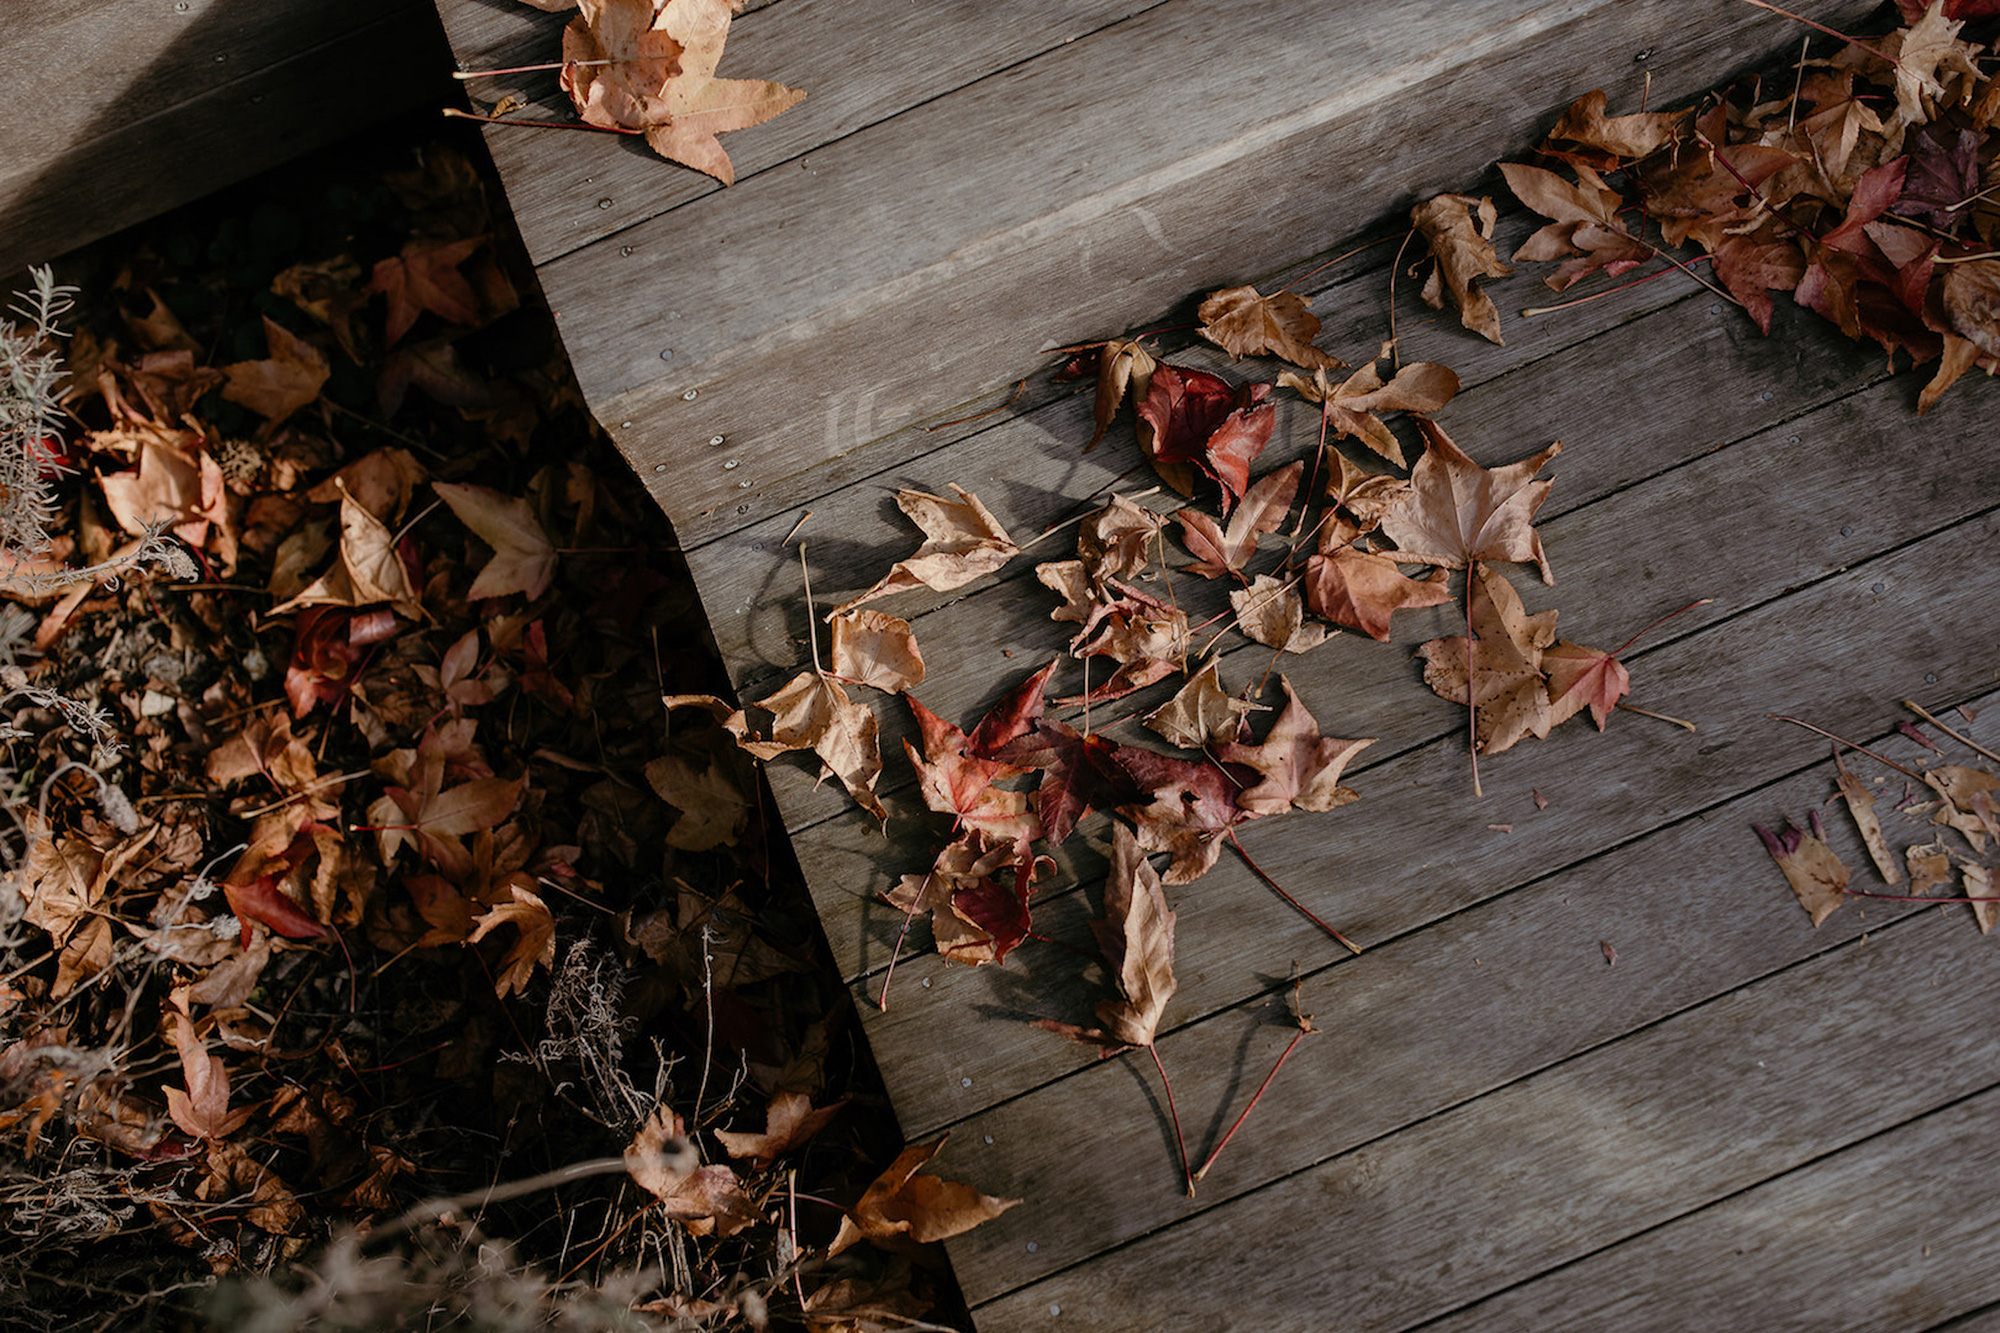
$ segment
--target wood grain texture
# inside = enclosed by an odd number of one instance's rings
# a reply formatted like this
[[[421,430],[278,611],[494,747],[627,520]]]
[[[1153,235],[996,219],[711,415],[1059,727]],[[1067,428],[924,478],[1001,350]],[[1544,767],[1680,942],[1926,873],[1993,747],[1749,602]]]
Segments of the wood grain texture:
[[[779,177],[797,191],[815,188],[815,166],[798,159],[830,143],[1137,13],[1161,0],[1020,0],[1003,8],[960,2],[926,5],[917,17],[907,6],[876,0],[788,0],[734,20],[719,73],[727,77],[767,78],[807,91],[805,101],[766,124],[724,137],[740,182],[786,163],[792,168]],[[530,254],[538,266],[724,188],[706,175],[665,162],[643,146],[605,136],[558,134],[491,126],[485,133]],[[547,15],[511,0],[441,0],[438,7],[461,68],[496,68],[558,59],[565,15]],[[477,103],[491,105],[510,95],[526,100],[516,119],[571,119],[575,110],[552,72],[480,80],[467,88]]]
[[[1476,179],[1497,154],[1530,142],[1561,105],[1604,80],[1605,66],[1575,54],[1653,47],[1656,99],[1688,94],[1786,40],[1784,21],[1736,2],[1437,0],[1401,7],[1395,23],[1362,23],[1348,4],[1279,11],[1253,0],[1173,1],[814,151],[808,173],[769,172],[541,267],[540,274],[588,400],[677,524],[705,510],[744,507],[743,497],[1013,379],[1034,366],[1038,349],[1122,327],[1200,291],[1286,264],[1319,237],[1348,235],[1428,194]],[[725,437],[739,468],[726,475],[687,462],[713,436]],[[1632,65],[1616,64],[1613,95],[1636,102]],[[1854,18],[1867,6],[1827,3],[1815,15]],[[1181,78],[1158,77],[1168,56]]]
[[[1315,821],[1299,814],[1249,826],[1242,839],[1264,869],[1363,946],[1374,947],[1815,762],[1827,753],[1819,737],[1766,719],[1768,711],[1805,711],[1819,724],[1845,736],[1877,732],[1902,715],[1892,701],[1917,688],[1960,699],[1991,682],[1986,589],[1956,574],[2000,528],[1991,512],[1637,658],[1633,669],[1647,707],[1701,721],[1697,735],[1623,716],[1603,736],[1576,729],[1495,758],[1485,767],[1486,798],[1472,800],[1461,740],[1439,740],[1351,776],[1364,799]],[[924,955],[899,966],[889,1011],[861,1013],[907,1133],[921,1135],[1089,1064],[1089,1052],[1051,1041],[1022,1021],[1035,1016],[1082,1022],[1100,991],[1093,965],[1063,949],[1017,950],[1004,968],[970,968]],[[1175,893],[1179,990],[1165,1015],[1169,1029],[1258,995],[1297,965],[1311,971],[1347,956],[1227,855],[1206,878]],[[818,901],[831,936],[837,909],[859,918],[873,936],[863,957],[872,972],[886,961],[900,915],[822,891]],[[809,842],[800,848],[809,884],[853,886],[908,866],[872,866],[854,851],[836,861]],[[1058,893],[1038,910],[1039,929],[1088,949],[1077,893]],[[949,1076],[934,1060],[939,1031],[952,1031],[956,1056]],[[1927,615],[1913,623],[1891,590],[1921,594]],[[1101,867],[1081,860],[1075,868],[1091,902]]]
[[[1549,1270],[1992,1087],[2000,1038],[1985,1017],[2000,1000],[2000,970],[1991,966],[1991,943],[1960,919],[1922,913],[1435,1117],[1129,1244],[1112,1254],[974,1308],[981,1333],[1048,1326],[1051,1308],[1094,1331],[1159,1328],[1385,1330],[1407,1328],[1532,1274]],[[1976,1228],[1990,1247],[2000,1213],[1982,1184],[1993,1157],[1971,1126],[1993,1123],[1982,1101],[1983,1117],[1939,1117],[1974,1183],[1961,1193],[1946,1186],[1952,1163],[1934,1160],[1914,1189],[1944,1189],[1958,1213],[1931,1223],[1953,1240]],[[1809,1287],[1825,1278],[1746,1263],[1735,1290],[1760,1277],[1766,1291],[1742,1323],[1689,1320],[1679,1327],[1768,1327],[1798,1300],[1838,1301]],[[1830,1234],[1805,1215],[1764,1214],[1767,1237],[1790,1231],[1826,1251],[1821,1263],[1865,1260],[1880,1233],[1857,1226]],[[2000,1292],[2000,1273],[1975,1260],[1956,1281],[1968,1306]],[[1935,1156],[1944,1143],[1917,1126],[1913,1156]],[[1850,1321],[1867,1316],[1866,1299],[1840,1308]],[[1823,1193],[1814,1208],[1846,1206],[1839,1193]]]
[[[40,261],[228,185],[439,95],[445,58],[433,13],[423,4],[374,0],[353,7],[304,2],[262,6],[216,0],[192,10],[186,26],[168,3],[120,6],[115,16],[90,9],[46,25],[48,46],[9,39],[0,81],[17,127],[6,136],[15,148],[0,179],[0,274]]]
[[[1819,1333],[1926,1329],[1947,1314],[2000,1299],[2000,1231],[1994,1201],[2000,1194],[2000,1091],[1988,1090],[1821,1159],[1768,1183],[1430,1325],[1440,1333],[1546,1333],[1614,1327],[1630,1331],[1739,1327]],[[2000,1328],[1991,1308],[1942,1326],[1963,1333]]]
[[[1426,1119],[1800,963],[1923,909],[1897,903],[1851,903],[1814,931],[1748,829],[1824,800],[1832,766],[1822,764],[1305,978],[1304,1005],[1324,1031],[1305,1040],[1192,1202],[1182,1196],[1160,1109],[1138,1084],[1131,1059],[1095,1066],[958,1124],[952,1151],[982,1186],[1031,1201],[953,1245],[955,1271],[975,1300],[1016,1287]],[[1176,1084],[1197,1162],[1206,1155],[1291,1035],[1280,988],[1172,1033],[1158,1049]],[[1893,733],[1881,750],[1913,767],[1925,752]],[[1915,819],[1891,819],[1892,831],[1911,842],[1929,837]],[[1832,835],[1843,856],[1866,858],[1850,829]],[[1958,930],[1976,934],[1967,908],[1946,910]],[[2000,738],[2000,719],[1981,731]]]

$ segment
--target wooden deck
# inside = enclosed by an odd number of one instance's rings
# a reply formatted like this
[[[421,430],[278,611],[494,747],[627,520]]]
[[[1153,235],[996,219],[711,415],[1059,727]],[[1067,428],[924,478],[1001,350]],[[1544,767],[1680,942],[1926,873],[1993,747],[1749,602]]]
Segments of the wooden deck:
[[[10,0],[0,62],[0,140],[8,146],[0,168],[0,276],[12,273],[240,180],[425,102],[442,101],[445,61],[434,15],[422,0]]]
[[[1695,733],[1622,713],[1601,736],[1580,722],[1488,761],[1473,798],[1459,711],[1422,687],[1411,646],[1455,628],[1449,608],[1398,616],[1395,646],[1344,635],[1282,665],[1330,732],[1381,738],[1348,773],[1360,803],[1248,825],[1242,840],[1264,868],[1365,947],[1352,957],[1272,896],[1233,856],[1173,899],[1180,980],[1160,1041],[1197,1158],[1221,1136],[1290,1036],[1283,998],[1295,967],[1318,1024],[1193,1200],[1185,1198],[1149,1062],[1099,1059],[1023,1020],[1087,1018],[1102,969],[1065,949],[1030,942],[999,968],[943,963],[915,930],[883,1013],[874,1004],[902,918],[876,895],[928,861],[940,833],[898,751],[914,729],[901,701],[879,697],[889,836],[806,763],[774,762],[769,778],[909,1138],[954,1131],[936,1170],[1028,1202],[949,1245],[979,1329],[1916,1329],[2000,1327],[2000,965],[1962,906],[1850,905],[1814,931],[1749,829],[1814,807],[1833,790],[1825,742],[1765,715],[1792,712],[1914,764],[1897,700],[1976,710],[1975,738],[2000,743],[2000,671],[1993,655],[2000,472],[1995,385],[1965,380],[1920,422],[1913,378],[1786,306],[1773,339],[1680,276],[1535,321],[1512,313],[1546,298],[1531,271],[1494,285],[1509,342],[1495,348],[1399,294],[1403,355],[1452,365],[1467,386],[1438,420],[1489,465],[1565,441],[1540,527],[1558,582],[1520,586],[1577,641],[1612,645],[1666,610],[1711,597],[1630,653],[1636,704],[1699,723]],[[1214,285],[1290,275],[1428,193],[1466,186],[1593,86],[1628,108],[1650,68],[1655,103],[1689,94],[1778,49],[1792,30],[1737,2],[1404,5],[1401,24],[1366,24],[1361,7],[1083,0],[991,7],[782,0],[740,18],[722,71],[805,86],[809,100],[769,125],[728,137],[740,183],[727,193],[614,141],[498,130],[489,141],[588,397],[675,522],[739,689],[760,698],[808,661],[795,525],[821,607],[868,586],[917,539],[889,499],[897,487],[967,486],[1020,538],[1081,512],[1083,497],[1152,484],[1123,430],[1090,455],[1091,400],[1038,374],[1009,411],[927,433],[919,427],[1002,401],[1047,347],[1159,324]],[[906,593],[883,606],[913,621],[929,667],[922,702],[965,725],[1066,641],[1031,564],[1067,554],[1064,535],[957,594]],[[1326,347],[1358,361],[1388,328],[1389,245],[1308,284]],[[497,0],[439,0],[463,65],[546,59],[560,21]],[[1109,838],[1101,817],[1067,845],[1036,929],[1086,942]],[[1293,401],[1261,469],[1310,450],[1317,413]],[[1233,688],[1265,675],[1272,654],[1226,635],[1221,672]],[[1216,586],[1173,582],[1196,621],[1221,601]],[[1844,858],[1866,864],[1844,816],[1831,820]],[[1869,5],[1819,4],[1816,17],[1849,20]],[[518,89],[556,106],[551,80]],[[1508,218],[1503,254],[1530,228]]]

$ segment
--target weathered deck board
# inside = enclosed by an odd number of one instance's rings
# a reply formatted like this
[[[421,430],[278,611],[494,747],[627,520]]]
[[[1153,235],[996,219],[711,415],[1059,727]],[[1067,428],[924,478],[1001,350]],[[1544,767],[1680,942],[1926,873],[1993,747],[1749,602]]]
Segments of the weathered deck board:
[[[441,94],[446,61],[433,8],[421,0],[190,0],[186,5],[30,2],[9,7],[7,39],[0,50],[0,136],[10,147],[0,178],[0,274],[10,273],[239,180]]]
[[[1964,1253],[1954,1277],[1860,1254],[1844,1292],[1839,1190],[1874,1198],[1992,1097],[1994,972],[1964,908],[1854,905],[1814,932],[1746,826],[1802,813],[1829,793],[1823,741],[1762,716],[1781,707],[1915,759],[1892,729],[1901,696],[1983,709],[1974,733],[2000,738],[1989,553],[2000,530],[1993,386],[1965,383],[1918,423],[1912,380],[1789,309],[1772,341],[1678,275],[1541,320],[1507,319],[1508,346],[1485,345],[1400,293],[1401,354],[1455,367],[1467,387],[1439,418],[1478,458],[1497,464],[1565,439],[1541,527],[1559,582],[1518,581],[1532,609],[1559,607],[1565,636],[1607,645],[1697,595],[1717,598],[1631,651],[1638,704],[1699,721],[1697,734],[1623,715],[1600,737],[1581,722],[1485,763],[1486,798],[1472,800],[1459,711],[1422,688],[1409,646],[1457,627],[1449,608],[1403,616],[1389,646],[1347,635],[1281,665],[1330,732],[1382,737],[1350,771],[1358,805],[1249,824],[1242,838],[1266,869],[1369,948],[1352,958],[1274,897],[1233,857],[1170,897],[1180,915],[1177,991],[1160,1038],[1196,1154],[1214,1144],[1286,1040],[1281,991],[1296,966],[1320,1022],[1193,1202],[1183,1197],[1149,1063],[1104,1061],[1021,1020],[1086,1017],[1103,980],[1086,956],[1032,943],[998,969],[943,963],[913,928],[884,1013],[872,1006],[903,919],[874,895],[928,858],[945,825],[919,808],[900,750],[908,710],[862,690],[884,725],[888,836],[802,762],[774,762],[770,783],[907,1134],[954,1130],[942,1170],[1030,1202],[950,1244],[980,1328],[1388,1328],[1535,1319],[1544,1301],[1579,1328],[1702,1283],[1706,1310],[1754,1310],[1747,1326],[1781,1326],[1796,1306],[1867,1326],[1931,1327],[2000,1303],[1986,1157],[1961,1188],[1935,1174],[1917,1192]],[[1351,5],[1279,14],[1245,0],[1024,0],[1014,25],[953,8],[908,38],[919,58],[863,78],[890,3],[781,0],[742,19],[724,69],[807,85],[802,109],[730,140],[743,179],[727,192],[601,139],[491,138],[590,401],[674,517],[734,679],[757,698],[809,661],[795,527],[823,610],[914,547],[893,489],[969,486],[1022,538],[1081,510],[1088,495],[1150,486],[1124,431],[1087,457],[1089,398],[1037,379],[1006,412],[921,431],[979,392],[998,403],[1044,346],[1185,320],[1186,300],[1221,282],[1305,272],[1308,255],[1524,148],[1561,103],[1600,84],[1627,110],[1646,66],[1610,56],[1676,34],[1655,105],[1767,54],[1792,31],[1743,5],[1516,0],[1410,6],[1397,25],[1357,24]],[[964,724],[1067,639],[1030,568],[1069,553],[1064,532],[979,585],[881,603],[914,622],[933,674],[916,694]],[[1387,331],[1392,242],[1309,281],[1325,347],[1357,360]],[[463,64],[525,55],[561,22],[477,0],[440,0]],[[1059,940],[1086,941],[1106,835],[1097,820],[1066,845],[1036,925]],[[1725,1262],[1739,1236],[1796,1252],[1766,1201],[1794,1209],[1829,1256],[1767,1286]],[[1259,470],[1310,452],[1317,417],[1292,403]],[[1272,669],[1271,653],[1224,637],[1224,679],[1239,687]],[[1491,285],[1505,312],[1547,299],[1528,272]],[[1175,599],[1199,619],[1227,590],[1174,575]],[[1166,687],[1091,714],[1120,739],[1146,739],[1120,719]],[[1840,23],[1866,7],[1827,3],[1813,13]],[[1174,359],[1224,367],[1211,348]]]

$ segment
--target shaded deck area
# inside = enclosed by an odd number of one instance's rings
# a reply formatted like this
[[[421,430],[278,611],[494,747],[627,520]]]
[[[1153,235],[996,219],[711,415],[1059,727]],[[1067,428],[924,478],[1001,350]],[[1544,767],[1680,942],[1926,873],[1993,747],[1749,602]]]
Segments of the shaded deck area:
[[[1159,1040],[1196,1161],[1218,1141],[1293,1033],[1285,1002],[1295,973],[1317,1025],[1191,1200],[1149,1060],[1098,1057],[1027,1020],[1088,1021],[1103,967],[1078,951],[1031,940],[998,968],[941,961],[919,921],[877,1007],[904,918],[878,895],[928,864],[949,822],[925,809],[900,743],[916,731],[903,701],[856,688],[880,720],[887,832],[796,756],[770,764],[770,783],[909,1139],[953,1132],[933,1170],[1027,1202],[948,1245],[981,1329],[2000,1328],[2000,960],[1965,906],[1852,901],[1815,931],[1749,828],[1804,816],[1834,791],[1826,742],[1767,714],[1801,716],[1912,767],[1979,757],[1929,754],[1896,730],[1911,697],[1983,745],[2000,746],[1997,386],[1968,378],[1920,421],[1915,377],[1784,304],[1772,336],[1681,275],[1536,320],[1513,313],[1549,299],[1530,266],[1494,284],[1508,343],[1493,347],[1396,289],[1402,356],[1449,364],[1465,385],[1437,420],[1488,466],[1564,441],[1539,527],[1557,582],[1516,579],[1531,612],[1559,607],[1566,638],[1615,645],[1664,612],[1709,597],[1628,653],[1635,703],[1698,729],[1620,713],[1602,735],[1580,721],[1486,761],[1474,798],[1460,710],[1424,688],[1414,644],[1461,630],[1453,607],[1399,613],[1392,645],[1346,634],[1280,664],[1329,734],[1380,738],[1347,771],[1359,803],[1244,826],[1257,864],[1363,947],[1353,956],[1272,895],[1234,855],[1169,899],[1178,914],[1178,985]],[[806,87],[804,105],[726,140],[740,179],[729,192],[608,137],[496,130],[489,141],[587,397],[675,523],[739,691],[761,699],[809,663],[801,540],[820,612],[869,586],[919,539],[892,502],[896,488],[973,490],[1018,541],[1154,482],[1122,425],[1093,453],[1090,392],[1049,382],[1047,347],[1188,321],[1189,299],[1236,281],[1278,285],[1532,142],[1568,100],[1602,86],[1616,108],[1686,97],[1796,40],[1786,24],[1741,4],[1469,3],[1412,6],[1392,32],[1357,24],[1356,7],[1084,1],[992,7],[780,0],[738,19],[722,72]],[[1032,564],[1070,554],[1065,533],[956,593],[909,592],[878,605],[911,621],[928,665],[922,703],[964,727],[1068,641]],[[1305,282],[1327,348],[1358,364],[1390,332],[1392,241]],[[561,20],[490,0],[439,0],[456,54],[467,68],[551,58]],[[1098,815],[1064,846],[1035,929],[1088,951],[1110,832]],[[1288,395],[1258,474],[1315,448],[1318,411]],[[1216,648],[1225,684],[1238,690],[1272,671],[1272,652],[1228,633]],[[1116,740],[1158,744],[1128,720],[1172,692],[1173,682],[1093,714]],[[1225,606],[1221,585],[1168,575],[1195,622]],[[1833,845],[1868,887],[1867,858],[1844,813],[1827,808]],[[1172,358],[1238,378],[1276,374],[1191,346]],[[1855,767],[1893,804],[1905,779],[1863,759]],[[551,75],[506,91],[560,110]],[[1898,848],[1932,830],[1888,812]],[[1810,12],[1840,22],[1870,7],[1824,3]],[[1502,255],[1535,224],[1503,219]]]

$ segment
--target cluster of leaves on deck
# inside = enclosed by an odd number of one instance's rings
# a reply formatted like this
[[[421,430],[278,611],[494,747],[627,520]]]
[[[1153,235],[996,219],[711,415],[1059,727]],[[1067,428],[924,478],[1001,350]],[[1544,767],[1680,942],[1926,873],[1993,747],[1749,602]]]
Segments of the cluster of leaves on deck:
[[[1608,116],[1601,92],[1571,106],[1539,149],[1542,164],[1504,163],[1501,168],[1514,195],[1548,222],[1514,253],[1514,261],[1561,262],[1545,283],[1558,292],[1599,271],[1615,276],[1667,251],[1627,226],[1632,208],[1657,225],[1664,246],[1696,245],[1729,298],[1770,333],[1775,293],[1787,293],[1849,335],[1938,368],[1918,399],[1924,412],[1967,370],[2000,371],[2000,202],[1989,184],[2000,145],[2000,80],[1990,73],[1995,50],[1961,37],[1967,21],[1996,12],[1985,0],[1898,0],[1908,26],[1876,40],[1849,39],[1827,59],[1801,59],[1792,71],[1713,98],[1692,111]],[[1448,195],[1418,210],[1417,223],[1440,258],[1439,275],[1457,301],[1465,326],[1500,342],[1500,315],[1476,280],[1510,272],[1493,249],[1491,201]]]
[[[49,1295],[79,1281],[113,1321],[162,1316],[158,1291],[204,1273],[240,1276],[222,1325],[392,1327],[437,1303],[515,1310],[521,1326],[671,1327],[688,1318],[792,1319],[828,1331],[908,1325],[936,1298],[922,1245],[1002,1206],[903,1157],[868,1185],[897,1147],[884,1117],[841,1112],[880,1098],[794,876],[771,862],[756,779],[730,747],[668,724],[660,692],[713,689],[721,674],[685,570],[649,503],[588,423],[542,311],[522,307],[477,174],[456,152],[432,144],[416,169],[383,172],[376,160],[217,220],[170,221],[98,251],[94,287],[112,296],[68,343],[66,474],[50,478],[43,550],[15,550],[0,626],[10,709],[0,734],[12,830],[0,892],[0,1216],[12,1258],[0,1267],[0,1324],[68,1327],[81,1302]],[[103,580],[145,541],[163,543],[197,581]],[[549,1174],[561,1196],[484,1197],[494,1180]],[[49,711],[61,699],[101,721],[101,735],[77,735]],[[409,1250],[344,1232],[409,1233]],[[47,423],[9,441],[54,448]],[[452,1210],[404,1211],[442,1193]]]
[[[560,81],[586,126],[643,137],[648,146],[665,158],[703,172],[728,185],[734,182],[734,167],[716,135],[765,122],[803,99],[806,93],[771,81],[715,77],[734,10],[742,6],[729,0],[524,0],[547,12],[579,11],[563,31]]]

